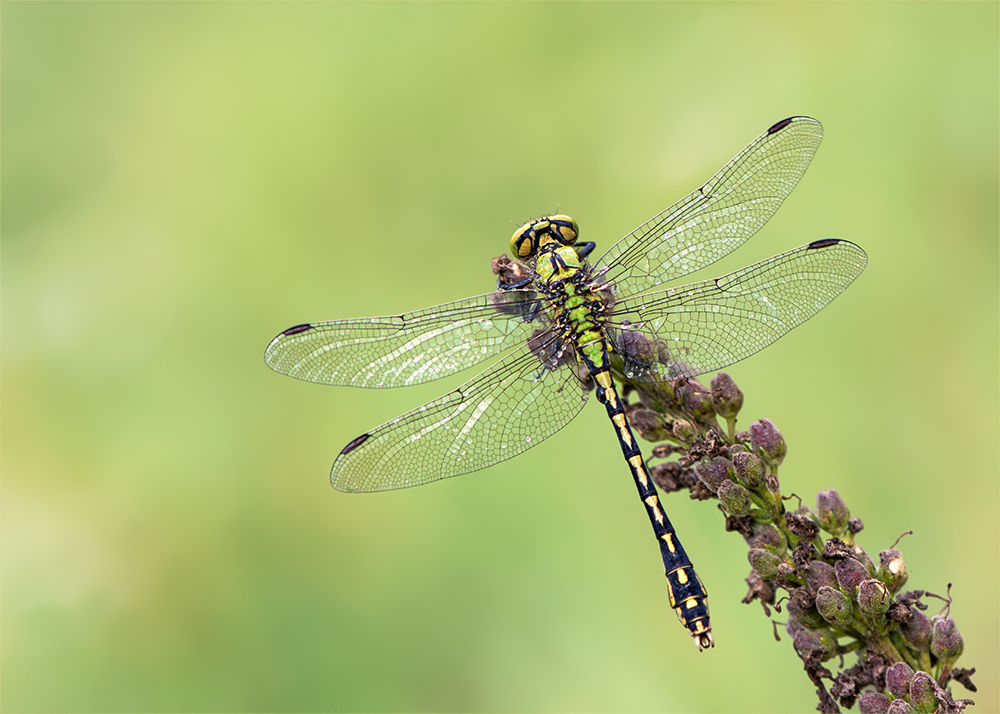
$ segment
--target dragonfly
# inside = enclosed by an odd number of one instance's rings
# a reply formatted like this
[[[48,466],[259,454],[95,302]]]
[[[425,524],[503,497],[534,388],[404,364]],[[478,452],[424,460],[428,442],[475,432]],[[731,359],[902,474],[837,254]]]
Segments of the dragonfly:
[[[587,261],[596,244],[579,240],[579,226],[569,215],[552,215],[527,222],[512,235],[510,247],[524,277],[501,283],[493,292],[400,315],[303,323],[282,331],[266,347],[265,363],[278,373],[320,384],[369,388],[394,388],[434,381],[495,358],[489,367],[454,390],[352,439],[335,459],[330,476],[333,487],[342,492],[373,492],[412,487],[484,469],[525,452],[563,428],[581,411],[592,390],[606,410],[659,545],[667,581],[668,601],[701,650],[714,645],[705,589],[664,510],[629,423],[611,368],[611,354],[621,358],[627,380],[655,384],[716,371],[754,354],[823,309],[861,273],[868,259],[861,247],[842,239],[818,240],[717,278],[669,288],[664,284],[706,267],[738,248],[766,223],[801,179],[822,140],[822,125],[812,117],[794,116],[772,124],[703,185],[620,239],[592,264]]]

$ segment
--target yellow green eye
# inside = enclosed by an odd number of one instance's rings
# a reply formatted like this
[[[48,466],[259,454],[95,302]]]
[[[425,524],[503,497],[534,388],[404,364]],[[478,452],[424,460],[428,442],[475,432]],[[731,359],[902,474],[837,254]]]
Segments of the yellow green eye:
[[[559,214],[547,218],[551,226],[550,231],[565,245],[572,245],[577,241],[579,234],[578,226],[575,220],[567,215]]]
[[[522,259],[528,258],[534,250],[535,236],[534,228],[536,221],[532,221],[522,226],[515,231],[511,239],[511,252],[515,258]]]

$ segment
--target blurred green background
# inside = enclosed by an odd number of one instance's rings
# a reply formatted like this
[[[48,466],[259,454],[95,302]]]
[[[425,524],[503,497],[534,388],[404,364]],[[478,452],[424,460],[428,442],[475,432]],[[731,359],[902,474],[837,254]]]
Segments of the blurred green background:
[[[996,3],[352,4],[4,3],[2,9],[2,708],[6,711],[810,711],[815,697],[786,636],[777,644],[760,607],[743,605],[746,548],[713,506],[674,495],[666,504],[709,591],[718,647],[700,655],[668,607],[658,555],[603,410],[595,406],[543,446],[487,471],[411,491],[364,496],[337,494],[327,483],[331,461],[350,438],[462,382],[371,392],[306,384],[275,375],[262,364],[263,350],[274,333],[302,321],[396,313],[491,290],[490,258],[504,252],[518,223],[556,210],[572,214],[601,249],[700,184],[764,128],[791,114],[809,114],[825,122],[826,139],[801,186],[759,236],[710,271],[719,274],[815,239],[841,236],[863,245],[871,261],[863,276],[825,312],[761,354],[729,370],[748,395],[742,423],[769,416],[790,440],[782,487],[811,503],[817,490],[836,486],[867,527],[859,542],[875,554],[902,534],[911,587],[954,594],[952,613],[967,638],[962,666],[978,668],[980,711],[998,710],[998,11]]]

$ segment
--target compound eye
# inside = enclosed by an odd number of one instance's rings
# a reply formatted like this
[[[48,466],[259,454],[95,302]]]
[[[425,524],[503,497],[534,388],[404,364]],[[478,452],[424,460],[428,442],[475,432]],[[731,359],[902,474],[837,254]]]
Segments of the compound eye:
[[[555,234],[559,241],[565,245],[572,245],[576,243],[579,235],[579,230],[576,221],[569,216],[560,214],[552,216],[548,219],[550,223],[552,232]]]
[[[535,249],[535,241],[534,222],[529,222],[516,230],[513,235],[510,242],[511,252],[515,258],[523,260],[529,258]]]

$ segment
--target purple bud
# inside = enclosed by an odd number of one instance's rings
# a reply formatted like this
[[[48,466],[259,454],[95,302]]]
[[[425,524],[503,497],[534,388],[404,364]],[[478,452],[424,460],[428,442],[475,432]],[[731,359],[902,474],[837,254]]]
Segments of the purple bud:
[[[797,635],[797,633],[807,628],[799,622],[793,618],[789,618],[786,622],[785,626],[785,630],[788,635],[793,638]]]
[[[866,692],[861,694],[858,700],[858,705],[860,714],[887,714],[890,703],[890,699],[883,694],[875,692]]]
[[[891,702],[887,711],[887,714],[914,714],[914,710],[910,705],[906,699],[896,699]]]
[[[815,655],[821,660],[825,659],[835,652],[837,646],[836,639],[830,631],[825,628],[817,629],[801,629],[796,632],[793,639],[793,646],[799,656],[804,659],[811,655]]]
[[[932,677],[926,672],[921,671],[915,673],[910,686],[910,702],[914,709],[921,714],[931,714],[937,710],[938,703],[936,698],[935,683]]]
[[[628,329],[621,332],[619,336],[618,344],[621,348],[621,354],[628,357],[626,361],[649,365],[654,363],[657,359],[657,352],[654,343],[641,331]]]
[[[824,619],[831,624],[843,627],[848,626],[853,618],[853,607],[849,598],[838,590],[828,586],[821,586],[816,595],[816,607]]]
[[[742,451],[731,455],[734,467],[734,477],[737,482],[749,489],[754,490],[759,488],[764,484],[766,468],[762,460],[753,453]]]
[[[908,696],[911,681],[915,673],[910,666],[904,662],[897,662],[889,667],[886,671],[885,676],[886,689],[897,699],[904,698]]]
[[[877,575],[877,569],[874,562],[868,553],[859,545],[855,544],[852,549],[853,557],[861,563],[865,568],[869,578],[875,578]]]
[[[846,531],[850,517],[850,513],[840,494],[833,488],[817,493],[817,510],[820,526],[827,532],[836,537],[840,537]]]
[[[636,432],[644,439],[651,442],[655,442],[662,441],[668,438],[672,433],[670,426],[662,416],[652,411],[640,408],[631,412],[629,416],[629,421]]]
[[[781,433],[770,420],[764,418],[750,425],[751,443],[754,450],[772,469],[781,464],[787,453],[787,445]]]
[[[752,548],[748,553],[748,559],[754,572],[762,578],[769,579],[776,577],[778,565],[783,561],[778,555],[769,550],[761,548]]]
[[[818,560],[811,560],[805,569],[805,581],[807,585],[813,592],[817,592],[820,588],[825,586],[834,588],[838,587],[838,583],[834,567],[825,562]]]
[[[722,482],[718,488],[718,495],[721,505],[728,514],[736,516],[743,516],[749,514],[753,505],[749,491],[742,486],[732,481],[727,480]]]
[[[932,637],[929,650],[939,659],[949,664],[955,661],[962,653],[964,649],[964,643],[963,638],[954,621],[951,617],[935,617],[932,621]]]
[[[768,548],[780,553],[785,551],[785,542],[783,536],[775,525],[767,523],[755,523],[752,528],[752,534],[748,540],[748,544],[752,547],[763,548]]]
[[[693,466],[694,472],[710,491],[717,493],[723,482],[731,479],[733,472],[732,463],[727,459],[718,455],[710,460],[703,459]]]
[[[711,393],[702,385],[699,382],[693,381],[688,383],[690,388],[682,390],[682,399],[687,412],[699,423],[716,423]]]
[[[695,435],[695,430],[692,424],[685,420],[678,419],[673,422],[672,431],[675,438],[682,442],[686,443],[691,442]]]
[[[813,629],[823,626],[826,622],[816,608],[814,599],[806,587],[800,587],[792,590],[792,596],[784,607],[790,618],[797,620],[808,628]]]
[[[866,615],[872,617],[884,615],[888,610],[892,602],[892,598],[885,584],[875,579],[866,579],[859,584],[858,601],[859,609]]]
[[[924,613],[915,608],[911,608],[912,618],[909,623],[901,623],[900,628],[901,633],[908,646],[917,651],[925,651],[929,649],[932,635],[932,626],[930,621]]]
[[[719,372],[711,381],[711,393],[713,407],[718,415],[726,419],[734,419],[742,408],[744,395],[729,374]]]
[[[836,575],[840,589],[853,598],[857,596],[857,590],[863,580],[868,579],[869,575],[864,566],[859,562],[852,558],[845,558],[836,562],[835,569]]]
[[[880,556],[880,564],[878,570],[878,576],[889,588],[892,593],[898,592],[908,579],[908,575],[905,564],[900,551],[896,548],[892,548],[881,551]]]

